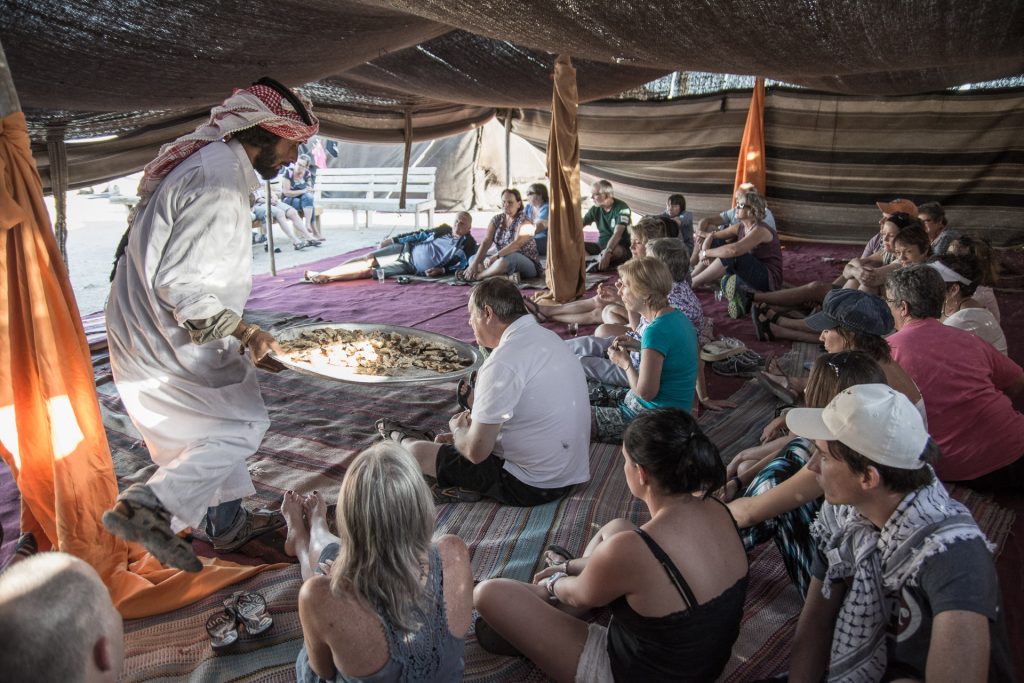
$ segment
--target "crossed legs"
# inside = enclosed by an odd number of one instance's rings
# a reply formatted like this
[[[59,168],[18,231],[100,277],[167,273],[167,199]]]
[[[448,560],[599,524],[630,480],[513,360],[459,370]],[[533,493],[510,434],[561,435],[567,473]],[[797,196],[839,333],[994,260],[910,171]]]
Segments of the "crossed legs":
[[[575,680],[578,664],[588,637],[588,626],[586,622],[553,605],[548,601],[546,589],[536,584],[525,583],[509,579],[490,579],[479,584],[474,591],[474,605],[486,622],[499,634],[538,666],[545,673],[558,682],[570,682]],[[598,545],[612,535],[635,528],[634,524],[622,519],[616,519],[602,527],[588,545],[583,557],[588,557]]]

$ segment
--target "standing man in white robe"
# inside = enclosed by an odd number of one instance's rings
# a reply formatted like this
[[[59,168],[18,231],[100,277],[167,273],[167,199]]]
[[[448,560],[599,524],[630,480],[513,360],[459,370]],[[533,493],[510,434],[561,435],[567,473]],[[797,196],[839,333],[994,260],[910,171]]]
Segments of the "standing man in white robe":
[[[119,246],[106,315],[113,376],[125,406],[159,470],[144,484],[134,484],[120,495],[114,508],[103,515],[103,523],[112,533],[141,544],[163,564],[198,572],[202,566],[188,543],[175,533],[187,527],[198,527],[206,517],[206,530],[216,551],[233,552],[257,536],[284,525],[279,512],[245,510],[240,500],[255,493],[245,460],[257,450],[269,423],[253,367],[275,369],[266,354],[279,349],[272,335],[241,319],[251,286],[250,196],[258,182],[252,171],[269,180],[296,157],[298,146],[319,130],[308,101],[270,79],[262,79],[212,110],[208,124],[164,147],[158,157],[147,166],[139,188],[140,202],[129,218],[129,230]]]

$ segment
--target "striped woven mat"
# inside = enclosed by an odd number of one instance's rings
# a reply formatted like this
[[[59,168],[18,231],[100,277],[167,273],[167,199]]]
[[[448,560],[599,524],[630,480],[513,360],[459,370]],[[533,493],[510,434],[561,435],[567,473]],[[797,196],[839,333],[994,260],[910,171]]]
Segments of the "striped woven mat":
[[[122,681],[295,681],[294,662],[302,642],[296,599],[301,582],[297,566],[281,570],[268,572],[169,614],[125,622],[125,665]],[[261,386],[272,424],[259,451],[248,461],[257,489],[256,503],[275,505],[287,488],[303,492],[319,489],[333,502],[343,472],[340,461],[373,441],[373,420],[383,415],[422,427],[442,428],[455,408],[453,384],[399,389],[353,387],[293,374],[261,375]],[[445,504],[437,506],[437,534],[456,533],[469,545],[474,576],[479,580],[497,576],[526,580],[539,568],[544,548],[554,542],[578,554],[601,525],[619,516],[641,523],[647,519],[646,508],[630,495],[622,473],[620,447],[594,443],[590,450],[592,480],[565,499],[535,508],[504,507],[490,502]],[[721,680],[738,682],[769,676],[784,669],[801,600],[788,580],[776,548],[770,543],[750,555],[751,579],[740,636]],[[151,469],[145,449],[126,415],[111,381],[109,365],[101,351],[93,355],[101,405],[120,484],[146,479]],[[245,637],[234,652],[214,655],[203,627],[208,617],[222,609],[221,602],[238,588],[263,593],[276,623],[268,632],[256,638]],[[739,407],[727,413],[707,413],[700,421],[727,461],[739,450],[753,444],[776,406],[774,399],[751,381],[733,397]],[[547,679],[525,659],[497,657],[481,651],[472,635],[467,637],[465,679],[469,681],[543,681]],[[966,489],[955,489],[953,494],[970,507],[989,538],[1001,545],[1013,522],[1013,513]],[[268,561],[287,561],[279,549],[284,535],[268,535],[270,540],[254,544],[260,557]],[[783,360],[786,369],[795,371],[817,353],[813,345],[797,345]]]

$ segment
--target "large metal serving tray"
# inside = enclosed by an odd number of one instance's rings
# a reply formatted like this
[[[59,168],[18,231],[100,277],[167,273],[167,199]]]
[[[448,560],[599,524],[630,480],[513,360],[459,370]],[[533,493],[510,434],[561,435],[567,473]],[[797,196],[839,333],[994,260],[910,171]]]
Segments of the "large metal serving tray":
[[[352,384],[383,384],[390,385],[439,383],[456,380],[478,369],[484,360],[483,355],[476,347],[442,334],[395,325],[372,323],[332,323],[320,322],[291,326],[272,332],[277,340],[284,341],[295,339],[304,332],[319,329],[341,329],[346,330],[392,332],[452,347],[460,357],[468,361],[467,366],[456,371],[441,374],[421,368],[407,368],[399,370],[400,374],[387,376],[354,373],[351,369],[336,367],[326,369],[334,372],[322,372],[313,368],[310,364],[297,362],[272,354],[274,358],[290,369],[300,373]]]

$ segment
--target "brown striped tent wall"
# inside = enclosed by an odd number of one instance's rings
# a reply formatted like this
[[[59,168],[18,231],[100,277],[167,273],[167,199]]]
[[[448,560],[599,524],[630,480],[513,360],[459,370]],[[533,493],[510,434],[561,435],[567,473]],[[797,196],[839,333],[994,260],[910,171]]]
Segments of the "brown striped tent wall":
[[[951,226],[983,233],[997,245],[1024,244],[1024,89],[975,91],[878,98],[826,94],[790,88],[772,88],[766,95],[765,120],[768,200],[782,233],[790,238],[840,242],[863,242],[878,230],[875,201],[907,198],[919,203],[938,200],[946,209]],[[663,102],[606,101],[580,106],[581,165],[585,178],[607,178],[615,184],[616,193],[640,213],[662,212],[666,195],[681,191],[697,219],[728,207],[739,146],[751,93],[731,91],[710,96],[694,96]],[[550,114],[539,110],[519,110],[514,131],[542,149],[546,142]]]

